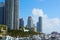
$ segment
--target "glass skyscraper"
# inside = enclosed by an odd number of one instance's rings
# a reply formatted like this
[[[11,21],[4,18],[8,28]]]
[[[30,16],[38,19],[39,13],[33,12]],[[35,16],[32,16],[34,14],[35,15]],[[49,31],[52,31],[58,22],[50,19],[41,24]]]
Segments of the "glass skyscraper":
[[[42,32],[42,17],[39,17],[39,21],[37,23],[37,32]]]
[[[0,24],[4,24],[4,3],[2,1],[0,4]]]
[[[23,18],[20,18],[19,21],[19,27],[22,28],[24,27],[24,22]]]
[[[8,27],[8,29],[12,30],[10,29],[18,30],[19,28],[19,21],[18,23],[19,19],[18,15],[19,11],[19,0],[5,0],[5,14],[4,15],[5,19],[4,17],[5,22],[4,22]]]

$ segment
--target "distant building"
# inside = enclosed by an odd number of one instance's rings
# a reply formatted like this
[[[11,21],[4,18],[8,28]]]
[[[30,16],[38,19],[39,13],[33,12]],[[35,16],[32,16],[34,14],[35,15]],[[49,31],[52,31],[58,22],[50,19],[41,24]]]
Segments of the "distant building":
[[[19,18],[19,27],[22,28],[24,27],[24,21],[22,17],[20,20]]]
[[[42,32],[42,17],[39,17],[39,21],[37,23],[37,32]]]
[[[0,24],[4,24],[4,3],[2,1],[0,4]]]
[[[18,17],[19,9],[19,0],[5,0],[5,13],[4,11],[5,14],[4,15],[5,19],[4,17],[5,22],[4,22],[8,27],[9,30],[14,29],[15,30],[19,30],[19,15]]]
[[[34,28],[30,30],[33,30],[35,32],[37,32],[37,28],[36,27],[34,23],[32,28]]]
[[[7,31],[7,26],[5,25],[0,25],[0,35],[6,35]]]
[[[30,17],[29,15],[27,24],[28,28],[34,27],[33,26],[33,21],[31,15]]]
[[[37,32],[37,28],[35,26],[34,28],[34,32]]]
[[[37,32],[40,32],[40,29],[39,22],[37,22]]]
[[[23,28],[24,32],[28,32],[30,30]]]

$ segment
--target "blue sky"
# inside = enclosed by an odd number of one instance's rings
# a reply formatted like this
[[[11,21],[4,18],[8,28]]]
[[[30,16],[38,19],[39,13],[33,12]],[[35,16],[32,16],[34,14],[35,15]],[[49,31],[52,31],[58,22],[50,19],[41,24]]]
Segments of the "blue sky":
[[[43,30],[45,30],[44,32],[46,32],[49,33],[49,31],[52,32],[52,31],[55,31],[55,29],[56,29],[57,31],[59,31],[59,27],[60,25],[57,25],[57,27],[56,28],[54,28],[54,26],[56,26],[56,24],[60,24],[60,21],[59,20],[60,20],[60,0],[20,0],[19,2],[21,3],[19,3],[19,18],[24,18],[25,24],[27,23],[27,18],[28,18],[28,16],[35,16],[35,14],[32,13],[32,10],[34,12],[34,8],[36,12],[38,10],[38,12],[36,16],[40,16],[40,15],[38,15],[38,13],[42,14],[43,16],[47,15],[48,18],[46,18],[46,21],[44,21],[45,22],[47,21],[48,24],[45,23],[46,25],[45,24]],[[51,27],[49,26],[49,28],[45,27],[46,26],[49,24],[49,25],[52,24],[51,26],[53,27]],[[43,13],[39,12],[39,10],[41,11],[41,8]],[[0,2],[3,2],[4,0],[0,0]],[[49,31],[46,31],[46,29],[49,30]],[[57,21],[57,22],[54,22],[54,21]],[[35,18],[36,20],[37,18]],[[53,21],[53,24],[52,24]],[[34,19],[34,17],[33,18]],[[50,28],[50,30],[49,29]],[[44,20],[45,20],[45,19]],[[52,22],[51,21],[52,21]],[[51,23],[50,22],[51,22]],[[58,23],[59,22],[59,23]],[[53,25],[53,26],[52,26]],[[58,30],[57,29],[58,29]],[[51,30],[51,31],[50,31]]]
[[[4,2],[4,0],[0,0],[0,2]]]
[[[40,0],[42,1],[38,0],[20,0],[20,11],[21,9],[20,13],[22,13],[20,15],[21,17],[26,17],[28,15],[32,15],[32,12],[31,12],[33,8],[40,8],[44,10],[44,14],[45,12],[50,18],[59,17],[60,19],[60,14],[59,16],[60,12],[60,0],[42,0],[44,1]],[[22,16],[22,15],[23,15],[24,16]]]

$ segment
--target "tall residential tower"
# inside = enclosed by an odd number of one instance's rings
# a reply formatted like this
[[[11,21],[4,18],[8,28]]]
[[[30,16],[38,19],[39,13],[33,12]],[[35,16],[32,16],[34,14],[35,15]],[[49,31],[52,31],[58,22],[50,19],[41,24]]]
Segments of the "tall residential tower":
[[[29,15],[27,24],[28,28],[32,28],[33,26],[33,21],[31,15],[30,17]]]
[[[12,30],[10,29],[18,30],[19,28],[19,21],[18,23],[19,19],[18,15],[19,11],[19,0],[5,0],[5,17],[4,15],[5,19],[5,23],[8,27],[8,29],[9,29]]]
[[[42,17],[39,17],[39,19],[37,23],[37,32],[42,32]]]

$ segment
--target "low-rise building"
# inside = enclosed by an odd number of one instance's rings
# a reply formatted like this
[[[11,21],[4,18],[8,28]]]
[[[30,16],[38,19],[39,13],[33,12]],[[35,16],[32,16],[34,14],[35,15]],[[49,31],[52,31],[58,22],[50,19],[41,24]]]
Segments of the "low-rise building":
[[[2,37],[6,35],[7,31],[7,26],[5,25],[0,25],[0,35],[2,35]]]

